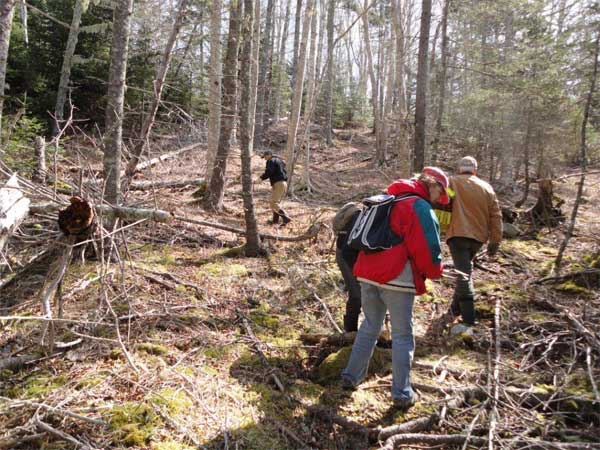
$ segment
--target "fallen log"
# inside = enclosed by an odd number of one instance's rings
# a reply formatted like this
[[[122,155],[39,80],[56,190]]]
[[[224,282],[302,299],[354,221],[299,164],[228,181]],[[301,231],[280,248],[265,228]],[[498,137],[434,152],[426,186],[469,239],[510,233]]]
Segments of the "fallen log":
[[[486,438],[474,436],[468,436],[465,434],[437,435],[413,433],[408,433],[404,434],[398,434],[389,438],[381,449],[384,450],[391,450],[401,445],[410,444],[420,444],[428,446],[441,446],[445,448],[450,445],[458,445],[463,444],[468,438],[471,443],[480,447],[480,448],[488,442]]]
[[[183,153],[200,147],[205,144],[199,143],[195,143],[179,149],[165,154],[160,156],[138,164],[132,172],[132,174],[143,170],[157,164],[176,157]]]
[[[0,251],[2,251],[8,239],[28,214],[29,210],[30,200],[24,195],[19,186],[17,175],[13,174],[4,187],[0,189]]]
[[[167,223],[174,220],[219,229],[237,234],[245,235],[247,230],[218,223],[179,216],[175,216],[171,212],[163,210],[125,207],[115,207],[108,205],[93,205],[97,214],[101,214],[110,218],[115,217],[131,222],[146,219],[161,223]],[[310,239],[317,236],[323,224],[318,222],[311,225],[303,234],[295,236],[288,236],[276,235],[265,233],[259,233],[259,238],[264,239],[291,242],[297,242]],[[29,211],[33,214],[47,214],[58,210],[63,206],[55,203],[47,203],[49,204],[32,205]]]
[[[145,191],[146,190],[166,188],[180,188],[190,186],[199,186],[207,182],[202,178],[196,178],[194,179],[177,180],[155,181],[146,181],[134,182],[129,185],[129,190]]]

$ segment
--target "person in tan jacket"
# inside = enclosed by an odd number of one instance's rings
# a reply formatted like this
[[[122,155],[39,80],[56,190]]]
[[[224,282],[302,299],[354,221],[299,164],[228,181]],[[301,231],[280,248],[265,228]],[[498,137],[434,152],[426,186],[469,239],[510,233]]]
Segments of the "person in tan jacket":
[[[459,159],[456,175],[450,177],[450,186],[455,194],[452,204],[452,215],[446,234],[446,239],[456,269],[467,274],[469,279],[458,279],[456,285],[450,309],[451,313],[456,316],[462,316],[463,325],[472,326],[475,322],[475,312],[474,305],[475,295],[472,278],[473,259],[482,246],[488,241],[487,250],[488,255],[493,256],[497,253],[502,236],[502,215],[496,195],[492,187],[486,182],[477,177],[477,161],[471,155]]]

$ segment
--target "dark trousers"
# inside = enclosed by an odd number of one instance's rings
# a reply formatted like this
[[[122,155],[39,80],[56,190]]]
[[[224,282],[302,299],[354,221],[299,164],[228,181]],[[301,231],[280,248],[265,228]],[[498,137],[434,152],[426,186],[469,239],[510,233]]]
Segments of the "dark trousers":
[[[358,320],[361,310],[361,290],[360,286],[352,272],[353,270],[343,257],[341,249],[336,249],[336,261],[341,273],[348,292],[348,298],[346,302],[346,312],[344,316],[344,331],[348,332],[357,331],[358,329]]]
[[[455,268],[460,271],[468,274],[468,280],[457,280],[451,306],[452,312],[457,315],[461,315],[464,323],[470,325],[474,325],[475,317],[474,305],[475,295],[472,278],[473,260],[483,244],[480,242],[470,238],[460,237],[453,237],[447,241],[451,253]]]

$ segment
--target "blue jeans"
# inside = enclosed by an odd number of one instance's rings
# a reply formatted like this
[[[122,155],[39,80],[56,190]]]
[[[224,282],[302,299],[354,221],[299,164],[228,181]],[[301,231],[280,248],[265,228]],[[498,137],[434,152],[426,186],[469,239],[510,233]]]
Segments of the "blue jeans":
[[[381,288],[361,281],[362,307],[365,318],[360,327],[355,340],[347,367],[342,372],[342,377],[348,379],[355,385],[359,384],[365,377],[368,371],[368,366],[381,330],[386,313],[389,309],[392,329],[392,369],[393,373],[392,394],[392,399],[411,399],[414,395],[410,382],[410,372],[415,346],[412,325],[412,317],[414,298],[414,294]]]

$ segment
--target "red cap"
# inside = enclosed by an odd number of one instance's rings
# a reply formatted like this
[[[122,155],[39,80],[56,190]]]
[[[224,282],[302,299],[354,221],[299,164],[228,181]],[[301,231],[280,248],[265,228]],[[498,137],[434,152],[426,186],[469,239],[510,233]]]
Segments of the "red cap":
[[[442,205],[447,205],[449,202],[449,197],[447,191],[449,184],[449,180],[447,176],[442,169],[435,167],[425,167],[422,172],[425,176],[426,175],[430,176],[436,180],[444,189],[438,201]]]

